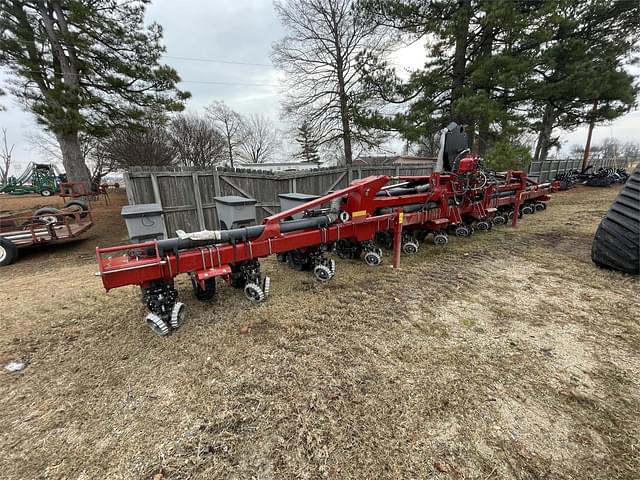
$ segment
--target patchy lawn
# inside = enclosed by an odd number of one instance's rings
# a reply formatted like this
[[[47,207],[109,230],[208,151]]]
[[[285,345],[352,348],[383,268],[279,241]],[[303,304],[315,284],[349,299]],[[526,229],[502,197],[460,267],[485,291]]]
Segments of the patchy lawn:
[[[2,407],[0,411],[0,477],[15,479],[159,478],[170,479],[395,478],[636,479],[640,470],[640,329],[637,303],[640,293],[637,278],[596,268],[589,259],[591,240],[600,219],[614,199],[617,189],[579,189],[555,195],[549,210],[526,217],[519,228],[501,227],[469,239],[453,238],[446,249],[424,244],[416,257],[404,257],[398,272],[387,265],[371,269],[362,262],[338,260],[336,277],[326,285],[315,284],[308,273],[292,271],[268,258],[262,267],[272,278],[271,298],[263,305],[250,305],[239,290],[221,287],[215,300],[207,304],[196,302],[185,277],[178,280],[180,294],[188,309],[188,320],[182,329],[165,339],[155,337],[142,322],[145,311],[133,286],[105,293],[95,272],[94,246],[123,243],[127,234],[118,213],[125,197],[113,196],[111,206],[96,205],[97,224],[84,240],[53,249],[28,251],[17,264],[0,269],[0,364],[16,359],[29,363],[21,373],[0,372]],[[14,209],[17,200],[1,197],[0,210]],[[19,207],[44,200],[32,197]]]

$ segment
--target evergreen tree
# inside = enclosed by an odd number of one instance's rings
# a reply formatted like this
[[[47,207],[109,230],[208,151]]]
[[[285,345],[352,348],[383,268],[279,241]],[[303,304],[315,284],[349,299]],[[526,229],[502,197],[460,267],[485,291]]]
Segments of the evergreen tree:
[[[524,1],[502,0],[469,0],[424,2],[419,0],[361,0],[358,7],[375,23],[396,29],[413,40],[426,39],[428,50],[424,67],[414,72],[406,82],[401,81],[383,58],[369,57],[366,79],[384,100],[406,107],[403,111],[389,118],[372,111],[362,113],[362,121],[382,129],[399,131],[409,142],[421,141],[452,120],[465,124],[477,151],[484,154],[494,141],[500,143],[498,150],[504,150],[504,142],[516,137],[524,130],[538,133],[535,160],[544,159],[556,140],[552,135],[554,127],[568,128],[614,118],[628,110],[634,103],[636,95],[632,77],[623,68],[634,50],[640,27],[640,3],[634,0],[534,0]]]
[[[531,70],[532,74],[524,88],[532,103],[531,115],[537,120],[531,125],[538,135],[534,159],[544,161],[550,148],[557,144],[557,137],[552,136],[554,128],[570,129],[586,123],[592,126],[601,121],[612,119],[626,112],[634,105],[637,92],[632,76],[624,70],[625,62],[634,50],[640,28],[640,3],[634,0],[593,0],[586,2],[578,0],[556,0],[545,4],[538,14],[537,23],[541,42]]]
[[[372,22],[396,29],[412,41],[423,39],[427,41],[427,53],[424,67],[414,72],[406,82],[401,81],[383,58],[369,58],[368,63],[373,66],[368,72],[367,80],[385,100],[407,107],[405,111],[387,119],[373,113],[369,121],[374,125],[399,131],[408,141],[426,143],[432,134],[452,121],[469,125],[470,140],[482,154],[493,139],[516,135],[522,118],[515,108],[515,91],[526,75],[528,58],[519,41],[537,2],[520,3],[509,0],[460,0],[456,2],[406,0],[402,2],[390,0],[362,0],[359,5]],[[473,138],[477,126],[480,133],[480,139]]]
[[[298,129],[298,135],[295,141],[300,145],[301,151],[296,155],[301,158],[306,162],[313,162],[318,163],[320,159],[318,152],[318,142],[311,131],[308,123],[304,122]]]
[[[34,114],[37,120],[55,135],[60,147],[67,176],[72,181],[89,181],[89,173],[83,159],[79,137],[82,132],[102,137],[116,128],[143,127],[149,116],[159,116],[165,111],[180,111],[189,94],[175,88],[179,78],[175,70],[158,62],[165,49],[160,43],[163,31],[159,25],[144,26],[145,9],[150,0],[136,0],[124,2],[117,0],[3,0],[0,12],[0,64],[9,68],[16,75],[11,90]]]

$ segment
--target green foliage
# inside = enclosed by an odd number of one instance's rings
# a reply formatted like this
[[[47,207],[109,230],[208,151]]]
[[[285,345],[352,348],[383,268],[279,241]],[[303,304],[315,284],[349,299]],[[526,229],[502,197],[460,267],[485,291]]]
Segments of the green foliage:
[[[362,56],[368,87],[385,101],[403,106],[401,112],[389,118],[371,110],[360,114],[369,124],[381,129],[399,131],[408,142],[420,141],[452,120],[468,125],[476,149],[483,155],[485,147],[513,137],[524,131],[541,132],[546,149],[554,143],[551,133],[554,127],[571,128],[592,121],[610,120],[626,112],[634,104],[638,91],[625,67],[637,47],[636,43],[640,29],[640,3],[635,0],[556,0],[534,1],[493,0],[425,1],[413,0],[361,0],[357,6],[371,22],[396,29],[408,40],[426,40],[427,49],[424,67],[413,72],[407,80],[401,80],[385,58]]]
[[[498,171],[513,170],[527,170],[532,158],[531,153],[529,148],[509,139],[500,139],[492,144],[486,153],[484,158],[485,164],[488,168]]]
[[[163,28],[156,24],[144,27],[144,13],[149,0],[123,2],[116,0],[69,0],[64,2],[52,0],[3,0],[0,15],[0,65],[5,66],[16,75],[11,91],[29,107],[39,122],[58,135],[77,136],[78,132],[86,132],[93,135],[105,135],[113,128],[143,124],[150,111],[159,116],[162,112],[182,110],[184,100],[190,96],[175,87],[180,78],[175,70],[159,63],[164,48],[160,43]]]
[[[308,123],[304,122],[298,129],[298,135],[295,141],[300,145],[301,151],[296,155],[301,158],[306,162],[319,162],[320,158],[318,152],[318,141],[313,135]]]

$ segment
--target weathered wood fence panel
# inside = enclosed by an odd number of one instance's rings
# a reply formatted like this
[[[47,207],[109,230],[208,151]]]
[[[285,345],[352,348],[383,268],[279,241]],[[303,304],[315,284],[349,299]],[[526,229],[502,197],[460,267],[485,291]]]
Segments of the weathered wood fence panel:
[[[387,167],[367,166],[348,168],[341,167],[308,171],[278,172],[235,171],[224,169],[198,170],[184,167],[166,168],[133,168],[125,174],[129,204],[158,203],[162,205],[167,233],[171,235],[178,229],[189,231],[219,228],[215,205],[215,196],[235,195],[257,199],[257,217],[258,222],[279,211],[279,194],[293,192],[322,195],[330,191],[346,187],[352,180],[374,175],[429,175],[432,171],[432,164],[414,166],[391,166]]]
[[[429,175],[433,169],[433,164],[418,165],[358,166],[350,168],[340,167],[307,171],[283,172],[262,172],[250,170],[245,171],[222,169],[199,170],[185,167],[165,168],[133,168],[125,174],[129,204],[152,203],[162,203],[167,232],[171,234],[177,229],[188,231],[219,228],[214,199],[216,196],[235,195],[258,199],[257,217],[259,221],[279,211],[279,194],[293,192],[322,195],[330,191],[346,187],[351,181],[373,175]],[[532,162],[529,169],[530,178],[543,182],[553,179],[558,174],[581,168],[581,159],[551,159],[544,162]],[[608,158],[589,161],[595,170],[601,167],[624,168],[624,159]]]

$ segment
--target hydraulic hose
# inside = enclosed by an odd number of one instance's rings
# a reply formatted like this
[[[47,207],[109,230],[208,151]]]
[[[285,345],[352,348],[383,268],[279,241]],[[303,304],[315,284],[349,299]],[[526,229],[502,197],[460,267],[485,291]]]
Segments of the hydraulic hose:
[[[179,237],[158,241],[158,251],[161,254],[167,251],[175,251],[194,248],[216,244],[250,240],[259,237],[264,231],[265,225],[255,225],[242,228],[227,230],[205,231],[186,234],[179,232]],[[280,222],[280,232],[285,233],[313,228],[317,228],[324,227],[336,221],[337,217],[333,214]]]
[[[422,210],[428,210],[433,209],[438,207],[438,204],[435,202],[428,202],[426,205],[422,203],[418,204],[414,204],[402,206],[402,212],[407,213],[416,212]],[[394,208],[382,208],[377,210],[377,214],[381,215],[393,213],[396,209],[401,207],[396,207]]]
[[[410,194],[423,193],[429,191],[431,185],[427,184],[423,184],[412,187],[394,187],[379,191],[375,196],[397,196]]]

